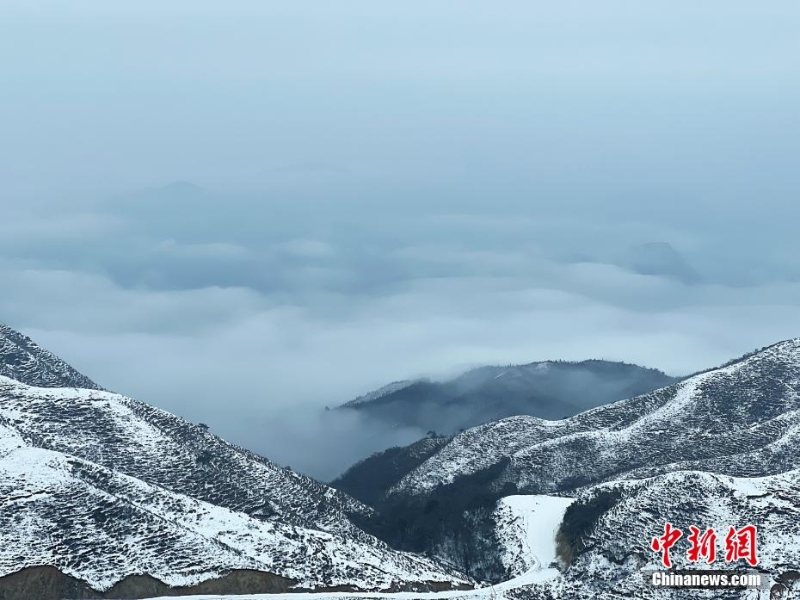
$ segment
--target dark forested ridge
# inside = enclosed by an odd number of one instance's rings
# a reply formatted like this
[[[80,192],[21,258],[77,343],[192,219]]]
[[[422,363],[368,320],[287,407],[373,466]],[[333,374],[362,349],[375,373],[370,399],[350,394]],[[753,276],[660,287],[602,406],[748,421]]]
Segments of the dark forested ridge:
[[[431,435],[407,446],[395,447],[376,453],[354,465],[338,478],[332,481],[330,485],[369,505],[375,505],[380,502],[387,490],[400,481],[403,477],[421,464],[450,441],[451,437]]]
[[[452,380],[441,382],[422,380],[397,383],[342,405],[338,410],[352,410],[392,426],[406,426],[448,435],[488,422],[516,415],[529,415],[547,419],[563,419],[590,408],[664,387],[678,380],[658,370],[625,363],[600,360],[588,360],[580,362],[550,361],[508,366],[489,366],[473,369]]]

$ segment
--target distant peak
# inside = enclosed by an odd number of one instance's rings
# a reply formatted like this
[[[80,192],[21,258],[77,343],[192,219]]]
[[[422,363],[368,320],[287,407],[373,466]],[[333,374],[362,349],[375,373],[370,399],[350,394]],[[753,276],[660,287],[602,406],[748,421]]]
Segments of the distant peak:
[[[688,284],[700,282],[701,278],[690,263],[669,243],[664,241],[652,241],[631,247],[621,255],[618,264],[636,273],[644,275],[663,276],[674,278]]]
[[[678,253],[670,243],[663,241],[651,241],[633,247],[634,250],[639,250],[672,254],[674,255],[678,255]]]
[[[191,182],[185,181],[175,181],[157,188],[158,191],[168,192],[189,193],[204,193],[205,189]]]

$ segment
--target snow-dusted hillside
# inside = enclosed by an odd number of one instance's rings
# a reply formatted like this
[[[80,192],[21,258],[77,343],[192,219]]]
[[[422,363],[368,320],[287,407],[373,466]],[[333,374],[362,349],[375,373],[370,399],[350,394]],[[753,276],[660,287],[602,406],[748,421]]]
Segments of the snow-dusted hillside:
[[[675,598],[792,598],[787,589],[795,585],[800,561],[800,470],[760,478],[737,478],[694,471],[678,471],[642,480],[625,480],[603,484],[587,489],[575,499],[576,505],[590,506],[603,496],[614,498],[591,525],[586,527],[572,549],[575,553],[568,568],[559,578],[518,592],[518,597],[537,599],[567,599],[584,600],[627,597],[648,599]],[[757,527],[758,566],[753,570],[762,573],[773,595],[763,590],[720,591],[687,590],[683,591],[657,589],[650,585],[647,572],[663,569],[659,554],[649,548],[651,538],[662,534],[666,520],[685,533],[671,551],[671,559],[676,569],[730,569],[738,565],[723,562],[725,547],[724,535],[728,528],[752,524]],[[713,528],[718,532],[717,559],[710,567],[689,562],[686,551],[690,524],[702,529]],[[742,559],[737,567],[751,569]]]
[[[346,515],[369,516],[372,510],[344,494],[218,438],[202,427],[136,400],[109,392],[68,388],[36,388],[5,378],[0,378],[0,417],[18,432],[30,445],[78,457],[179,493],[261,518],[278,520],[290,524],[358,536],[364,534],[350,522]]]
[[[288,579],[287,584],[304,588],[353,586],[364,589],[382,589],[432,582],[451,583],[456,580],[432,562],[416,556],[393,552],[380,543],[366,543],[325,532],[292,526],[278,521],[264,521],[152,485],[63,453],[28,446],[12,428],[0,425],[0,497],[4,502],[0,517],[0,577],[28,567],[51,565],[65,574],[84,581],[95,590],[105,591],[128,576],[146,573],[171,586],[191,586],[234,570],[259,570]]]
[[[593,409],[562,421],[548,421],[531,417],[512,417],[465,431],[396,484],[389,493],[410,496],[429,493],[439,485],[451,483],[459,476],[477,473],[506,461],[493,480],[496,487],[511,481],[524,492],[537,493],[571,490],[606,480],[647,476],[678,469],[696,469],[740,476],[757,476],[778,473],[800,466],[800,339],[779,343],[731,365],[694,376],[688,380],[654,392]]]
[[[580,577],[615,582],[632,556],[649,556],[648,544],[675,512],[684,512],[682,523],[694,518],[698,526],[712,526],[710,508],[725,506],[732,492],[724,486],[707,482],[736,481],[727,485],[749,490],[760,484],[745,478],[764,478],[773,485],[768,501],[740,494],[728,508],[737,526],[756,520],[779,544],[773,548],[769,572],[774,582],[792,570],[800,572],[800,549],[794,541],[800,501],[792,491],[782,496],[778,489],[793,490],[796,470],[800,468],[800,340],[788,340],[657,391],[594,409],[558,422],[528,417],[512,417],[468,430],[456,436],[393,486],[377,505],[390,525],[384,529],[404,542],[408,531],[422,531],[411,542],[423,540],[436,555],[455,561],[464,556],[463,541],[438,531],[436,523],[445,520],[472,534],[470,562],[489,564],[493,556],[486,549],[485,515],[502,497],[514,494],[541,494],[583,497],[620,481],[649,482],[641,487],[626,483],[631,498],[617,507],[618,498],[605,496],[611,516],[637,506],[614,527],[630,527],[627,536],[611,554],[614,531],[595,546],[564,551],[573,561],[560,581],[573,581],[561,594],[554,583],[538,591],[536,598],[591,598],[598,590],[588,583],[584,591],[578,590]],[[635,588],[634,579],[642,583],[643,574],[636,572],[622,597],[645,597],[636,594],[647,591],[647,597],[694,597],[652,594],[651,588]],[[517,560],[503,543],[501,528],[496,548],[507,570]],[[604,565],[595,572],[580,571],[593,556]],[[611,583],[600,597],[617,598]],[[787,548],[796,556],[784,555],[779,547]],[[587,508],[589,517],[602,503]],[[597,535],[602,536],[602,523],[598,524]],[[465,501],[480,495],[479,502]],[[698,476],[706,483],[697,486]],[[454,521],[453,514],[465,516]]]
[[[427,592],[366,593],[354,592],[339,592],[275,594],[252,596],[233,596],[224,600],[244,600],[248,598],[267,598],[273,600],[289,600],[360,599],[379,598],[401,600],[444,600],[449,599],[472,600],[512,599],[517,591],[533,585],[539,585],[556,580],[559,576],[559,571],[549,565],[556,559],[556,532],[571,499],[543,496],[515,496],[504,499],[497,511],[498,532],[508,552],[508,558],[513,557],[513,564],[508,564],[514,575],[499,585],[485,585],[476,589]]]
[[[63,361],[48,351],[40,347],[29,338],[5,325],[0,322],[0,376],[8,377],[32,385],[44,387],[74,387],[92,389],[100,389],[98,385]]]
[[[373,511],[348,496],[219,439],[204,428],[129,398],[104,391],[69,388],[38,388],[0,376],[0,593],[13,588],[5,576],[46,565],[102,591],[131,575],[147,575],[169,585],[191,586],[230,572],[264,572],[286,581],[286,587],[385,589],[460,585],[466,582],[450,570],[417,555],[396,552],[355,525],[349,518],[368,519]]]
[[[370,598],[405,600],[617,600],[633,598],[639,600],[692,600],[696,599],[789,600],[800,581],[796,577],[800,560],[800,471],[794,471],[762,478],[737,478],[690,471],[679,471],[642,480],[621,480],[587,488],[574,499],[548,496],[510,496],[500,502],[495,515],[504,558],[513,577],[503,583],[474,590],[418,593],[366,594],[361,593],[275,594],[256,597],[274,600],[364,600]],[[723,532],[731,525],[755,524],[758,528],[758,567],[754,570],[764,575],[764,589],[734,590],[662,589],[651,586],[649,572],[661,569],[660,556],[649,548],[651,538],[662,533],[665,519],[687,532],[690,524]],[[590,506],[609,494],[614,498],[581,533],[579,546],[566,566],[557,555],[559,528],[571,518],[564,510],[577,505]],[[672,549],[672,558],[677,568],[703,568],[687,561],[685,543]],[[710,569],[729,570],[736,567],[718,560]],[[718,540],[720,554],[724,553],[724,541]],[[560,570],[550,566],[561,562]]]

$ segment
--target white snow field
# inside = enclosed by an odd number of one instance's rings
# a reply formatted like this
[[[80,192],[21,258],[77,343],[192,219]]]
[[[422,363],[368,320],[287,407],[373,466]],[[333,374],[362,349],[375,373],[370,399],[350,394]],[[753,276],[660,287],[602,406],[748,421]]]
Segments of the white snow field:
[[[573,502],[573,498],[541,495],[515,495],[501,499],[494,515],[498,523],[497,534],[503,546],[502,562],[513,577],[519,578],[525,575],[539,577],[557,570],[549,567],[556,561],[555,538],[557,531],[567,507]]]
[[[491,598],[504,599],[506,591],[527,585],[543,582],[556,578],[560,571],[550,566],[556,559],[556,533],[566,510],[574,499],[541,495],[517,495],[503,498],[499,503],[496,515],[498,520],[498,534],[504,546],[504,562],[514,576],[510,579],[497,585],[464,591],[378,593],[362,592],[304,593],[266,594],[229,596],[211,595],[181,596],[188,600],[253,600],[257,599],[284,600],[367,599],[394,599],[403,600],[448,599],[457,598],[466,600]],[[169,600],[166,596],[151,600]]]

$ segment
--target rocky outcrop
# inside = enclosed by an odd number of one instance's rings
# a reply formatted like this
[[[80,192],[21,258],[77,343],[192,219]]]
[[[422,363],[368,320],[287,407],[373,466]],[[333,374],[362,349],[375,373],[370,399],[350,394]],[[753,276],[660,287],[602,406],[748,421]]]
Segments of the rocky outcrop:
[[[0,600],[58,600],[133,599],[147,598],[159,596],[180,596],[210,594],[253,594],[287,592],[293,581],[270,573],[251,570],[241,570],[233,571],[220,578],[203,582],[194,586],[172,587],[148,575],[137,575],[127,577],[105,592],[96,591],[80,580],[65,574],[52,566],[29,567],[0,578]]]

